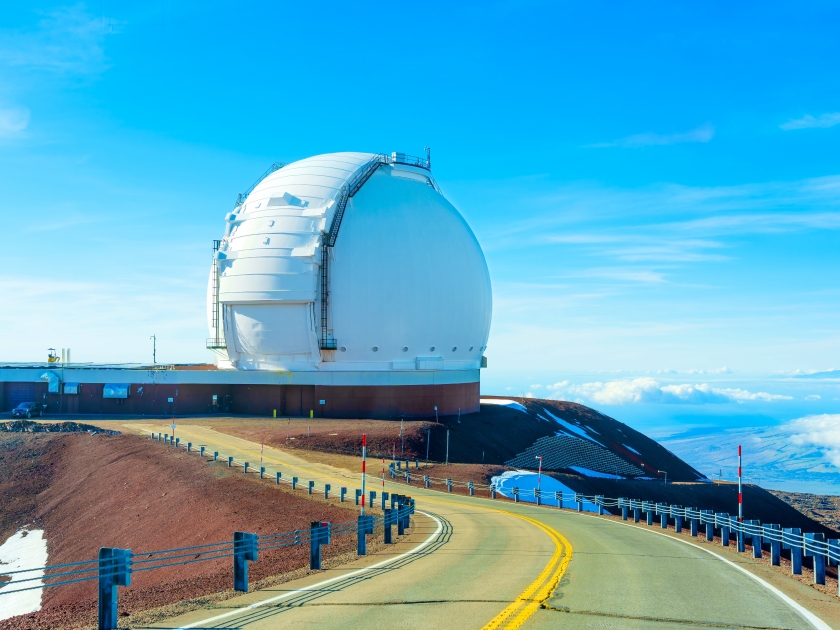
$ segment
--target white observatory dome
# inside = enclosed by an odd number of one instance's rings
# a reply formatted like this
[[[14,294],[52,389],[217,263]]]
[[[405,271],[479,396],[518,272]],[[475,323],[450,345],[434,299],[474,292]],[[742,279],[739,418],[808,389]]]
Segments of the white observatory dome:
[[[346,380],[330,382],[344,385],[397,383],[376,380],[372,372],[468,371],[475,382],[488,338],[492,307],[491,285],[484,255],[470,227],[451,203],[440,193],[427,161],[398,154],[335,153],[311,157],[282,167],[263,178],[227,217],[227,230],[219,245],[208,287],[209,346],[219,354],[219,366],[245,370],[348,372]]]

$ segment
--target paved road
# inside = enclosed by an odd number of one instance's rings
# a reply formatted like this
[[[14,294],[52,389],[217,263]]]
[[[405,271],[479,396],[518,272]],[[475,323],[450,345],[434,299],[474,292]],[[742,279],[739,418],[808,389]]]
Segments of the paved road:
[[[349,567],[312,576],[263,592],[249,594],[223,602],[227,608],[195,611],[156,627],[245,628],[353,628],[357,627],[424,628],[597,628],[664,629],[691,626],[735,628],[813,628],[803,615],[759,583],[706,551],[667,537],[612,521],[574,513],[453,495],[413,488],[410,493],[429,517],[418,516],[415,535],[388,554],[362,560]],[[301,479],[355,488],[359,477],[343,469],[310,463],[284,451],[265,448],[264,466]],[[260,446],[204,427],[178,425],[180,438],[258,465]],[[238,609],[272,597],[276,601],[247,611]],[[166,426],[130,424],[131,428],[166,431]],[[405,493],[406,486],[386,484],[386,490]],[[425,540],[426,547],[400,558]],[[380,481],[374,478],[368,488],[380,490]],[[366,571],[362,568],[375,562],[383,565]],[[326,579],[332,582],[301,593]],[[531,602],[546,597],[543,608]]]

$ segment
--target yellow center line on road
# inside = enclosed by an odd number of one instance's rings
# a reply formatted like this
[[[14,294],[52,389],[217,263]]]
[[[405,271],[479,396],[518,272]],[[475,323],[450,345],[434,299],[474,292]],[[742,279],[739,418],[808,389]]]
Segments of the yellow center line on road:
[[[572,558],[573,548],[566,538],[554,529],[535,519],[505,510],[472,504],[472,502],[447,500],[442,498],[424,497],[427,501],[465,506],[496,512],[524,520],[534,525],[546,533],[555,545],[555,550],[549,562],[538,576],[517,598],[486,625],[482,630],[514,630],[521,627],[552,594],[566,570]],[[185,429],[180,429],[181,433],[224,447],[257,454],[256,444],[228,434],[217,432],[213,429],[206,429],[230,440],[237,440],[249,445],[254,444],[254,449],[239,447],[221,441],[217,441],[206,435],[195,433]],[[346,483],[347,479],[341,479],[264,455],[263,460],[298,470],[319,478]]]

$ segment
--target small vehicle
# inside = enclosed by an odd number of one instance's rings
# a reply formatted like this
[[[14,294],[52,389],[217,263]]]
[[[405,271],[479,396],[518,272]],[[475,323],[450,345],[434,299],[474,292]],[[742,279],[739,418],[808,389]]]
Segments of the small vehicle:
[[[24,417],[31,418],[36,415],[39,417],[43,416],[46,409],[46,405],[35,402],[23,402],[12,410],[12,416],[16,418]]]

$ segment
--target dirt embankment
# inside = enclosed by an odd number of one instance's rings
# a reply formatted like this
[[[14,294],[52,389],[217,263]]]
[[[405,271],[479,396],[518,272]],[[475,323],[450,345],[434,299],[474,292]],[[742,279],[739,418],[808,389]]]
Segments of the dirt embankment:
[[[308,528],[311,521],[351,522],[356,513],[335,504],[307,499],[285,487],[229,471],[222,463],[210,464],[182,450],[163,449],[156,443],[129,435],[25,435],[3,436],[0,476],[4,497],[15,498],[0,505],[0,519],[9,534],[21,525],[35,522],[45,529],[51,565],[96,558],[100,546],[127,548],[140,552],[231,540],[234,530],[265,534]],[[120,590],[120,613],[126,614],[232,588],[231,557],[133,574],[131,587]],[[0,622],[0,629],[77,627],[96,622],[96,582],[90,581],[44,590],[43,611]],[[308,562],[308,547],[302,546],[260,553],[259,561],[251,564],[251,581],[300,568]],[[353,548],[352,536],[341,536],[325,549],[326,559]]]
[[[825,495],[771,490],[769,492],[775,496],[812,519],[840,533],[840,496]]]

